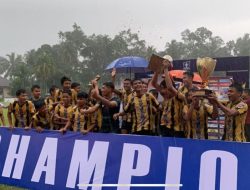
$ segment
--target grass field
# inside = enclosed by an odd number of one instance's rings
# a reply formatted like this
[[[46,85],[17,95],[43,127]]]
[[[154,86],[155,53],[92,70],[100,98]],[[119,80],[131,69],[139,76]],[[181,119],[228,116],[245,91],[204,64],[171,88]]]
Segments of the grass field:
[[[11,186],[4,185],[0,185],[0,190],[26,190],[22,188],[19,188]]]

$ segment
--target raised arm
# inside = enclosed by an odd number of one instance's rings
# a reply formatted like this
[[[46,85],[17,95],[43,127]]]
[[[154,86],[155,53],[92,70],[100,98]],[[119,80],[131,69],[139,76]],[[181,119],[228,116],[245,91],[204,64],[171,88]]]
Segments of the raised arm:
[[[98,103],[94,105],[95,106],[90,107],[87,109],[83,109],[82,108],[81,113],[87,114],[91,114],[97,111],[100,106],[100,104]]]
[[[111,101],[103,97],[99,94],[99,91],[98,86],[96,81],[92,81],[92,83],[94,87],[95,91],[94,89],[93,97],[101,102],[102,102],[103,105],[110,107],[114,107],[118,106],[116,101]]]
[[[170,77],[170,75],[168,69],[171,63],[169,61],[165,60],[164,59],[163,63],[165,67],[164,72],[166,85],[168,89],[169,90],[175,93],[176,95],[178,92],[173,85],[172,81]]]
[[[228,116],[235,116],[240,114],[239,110],[235,109],[231,109],[224,105],[219,101],[218,100],[216,96],[214,95],[210,95],[208,98],[210,102],[214,105],[216,105]]]
[[[156,72],[155,71],[151,81],[152,86],[158,91],[160,92],[161,91],[161,87],[158,83],[158,79],[159,73]]]
[[[113,84],[115,84],[116,74],[116,70],[114,67],[111,73],[111,77]],[[121,98],[122,98],[122,92],[118,91],[120,90],[114,89],[114,91],[113,92]]]
[[[117,69],[113,68],[111,73],[111,77],[113,84],[115,84],[116,74],[116,70]]]

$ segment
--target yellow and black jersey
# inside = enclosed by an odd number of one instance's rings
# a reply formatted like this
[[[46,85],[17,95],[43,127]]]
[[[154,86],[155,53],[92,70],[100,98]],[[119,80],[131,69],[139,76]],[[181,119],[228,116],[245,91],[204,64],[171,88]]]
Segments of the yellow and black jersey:
[[[120,89],[121,96],[122,97],[120,97],[122,101],[124,104],[125,106],[128,102],[130,94],[132,94],[132,90],[131,92],[126,92],[123,88],[121,91]]]
[[[53,116],[56,115],[57,115],[62,118],[64,118],[70,120],[71,116],[72,118],[73,110],[73,106],[69,105],[71,106],[66,107],[62,104],[64,103],[59,103],[55,108],[55,110]],[[67,122],[67,120],[60,119],[56,117],[53,117],[53,127],[56,131],[57,130],[65,126]]]
[[[55,108],[55,114],[56,114],[61,117],[66,118],[71,118],[73,112],[73,108],[75,108],[71,105],[70,105],[67,107],[64,106],[63,103],[59,103]]]
[[[71,91],[71,103],[73,106],[77,104],[77,93],[74,89],[70,89]],[[62,102],[62,94],[63,90],[61,89],[57,89],[59,90],[56,90],[55,96],[55,100],[58,102]]]
[[[14,102],[9,104],[8,108],[8,112],[9,114],[13,114],[14,116],[15,121],[14,124],[15,127],[24,127],[29,126],[33,115],[34,115],[35,111],[35,108],[32,102],[30,101],[25,101],[25,103],[21,105],[20,105],[18,101],[14,101]]]
[[[186,86],[182,85],[183,86],[179,86],[181,87],[177,90],[180,92],[185,95],[187,94],[189,90],[188,89]]]
[[[129,99],[129,97],[132,93],[132,91],[128,93],[129,92],[127,92],[123,89],[120,91],[122,95],[121,94],[121,98],[123,107],[124,110],[124,108],[127,104]],[[122,115],[122,120],[128,122],[132,122],[132,117],[131,113],[126,113],[123,117]]]
[[[50,115],[47,111],[45,115],[45,116],[40,115],[38,111],[32,118],[32,128],[33,126],[35,128],[40,127],[44,129],[52,129],[52,120]]]
[[[188,138],[199,139],[208,139],[208,130],[207,126],[208,122],[208,117],[212,117],[211,116],[213,112],[213,106],[209,105],[204,103],[204,101],[201,101],[201,105],[200,105],[199,109],[193,109],[190,120],[186,122],[187,128],[187,136]],[[184,108],[183,112],[187,114],[189,109],[190,105],[185,105]]]
[[[88,128],[94,124],[96,125],[95,129],[93,130],[98,131],[102,126],[102,111],[100,105],[100,103],[98,102],[90,101],[89,104],[90,108],[91,107],[96,105],[100,107],[93,113],[89,114],[88,115],[88,120],[87,124]]]
[[[231,109],[236,110],[237,110],[239,114],[235,116],[229,116],[225,115],[225,127],[223,139],[229,141],[233,141],[244,142],[246,141],[244,129],[246,116],[247,114],[248,107],[247,104],[241,101],[235,103],[229,102],[228,102],[226,106]]]
[[[132,132],[137,132],[145,130],[150,131],[152,131],[154,124],[152,119],[150,118],[153,116],[154,108],[158,109],[157,108],[159,107],[159,103],[158,102],[153,95],[149,93],[146,93],[139,97],[135,94],[132,94],[129,96],[127,105],[124,107],[124,111],[127,113],[131,113],[132,115],[133,126],[132,127]]]
[[[1,105],[0,108],[0,115],[2,124],[3,126],[5,122],[3,121],[4,119],[3,109]]]
[[[85,130],[87,130],[87,126],[88,116],[84,115],[86,114],[81,113],[79,108],[78,107],[74,107],[73,110],[73,112],[70,119],[72,124],[73,124],[73,131],[80,131],[84,129]]]
[[[101,128],[102,124],[102,113],[100,108],[97,108],[99,109],[95,112],[90,114],[88,114],[87,129],[88,128],[92,126],[95,125],[95,131],[97,131]]]
[[[159,110],[158,112],[158,110],[154,108],[152,116],[150,119],[151,119],[151,122],[153,126],[152,129],[153,129],[153,133],[157,134],[159,131],[158,131],[160,124],[161,114]]]
[[[193,85],[189,90],[186,86],[180,86],[180,89],[179,87],[178,92],[182,93],[185,97],[186,99],[188,94],[188,93],[190,89],[194,89],[198,90],[199,88],[197,86]],[[186,101],[187,103],[187,100]]]
[[[183,113],[183,109],[185,104],[185,99],[182,93],[178,92],[178,94],[174,97],[170,99],[166,100],[162,103],[163,109],[161,120],[161,126],[165,126],[170,129],[174,129],[176,131],[184,131]]]
[[[49,111],[50,112],[55,109],[54,103],[55,104],[56,103],[56,99],[52,97],[47,97],[45,100],[45,102],[46,106]]]

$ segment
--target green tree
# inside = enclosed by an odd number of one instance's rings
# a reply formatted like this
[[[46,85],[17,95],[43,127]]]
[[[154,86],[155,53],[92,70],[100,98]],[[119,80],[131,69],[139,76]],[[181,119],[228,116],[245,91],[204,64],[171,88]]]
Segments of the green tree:
[[[199,27],[201,28],[198,28],[193,32],[188,29],[187,29],[181,33],[182,39],[182,41],[172,40],[171,42],[167,42],[166,44],[166,48],[163,54],[169,54],[175,59],[187,59],[201,57],[205,57],[207,56],[212,57],[231,56],[232,50],[232,45],[234,45],[230,42],[229,41],[226,45],[220,36],[213,36],[213,33],[209,30],[204,27]]]
[[[42,47],[37,50],[36,55],[37,53],[37,58],[36,62],[33,66],[33,70],[36,76],[38,82],[42,85],[42,90],[43,88],[44,92],[48,92],[49,79],[54,75],[56,69],[51,47],[48,45],[43,45]]]
[[[249,56],[250,54],[250,38],[249,36],[250,34],[245,34],[244,36],[237,39],[234,46],[234,55],[239,56]]]
[[[61,54],[60,59],[61,64],[67,68],[66,72],[69,69],[78,70],[81,65],[80,60],[80,52],[85,46],[85,41],[86,37],[82,30],[81,29],[77,24],[74,24],[73,27],[73,31],[63,32],[59,32],[59,37],[61,41],[59,45],[60,45],[58,49],[56,50]]]
[[[96,74],[100,74],[103,81],[110,80],[110,75],[104,71],[107,65],[116,59],[125,56],[140,56],[149,59],[153,52],[162,55],[169,54],[175,59],[187,59],[207,56],[216,57],[238,55],[249,55],[250,44],[249,33],[234,41],[224,42],[220,36],[213,36],[212,32],[204,27],[197,28],[195,31],[186,30],[182,32],[180,41],[174,40],[167,42],[164,51],[158,53],[153,46],[148,46],[145,40],[141,39],[137,33],[134,33],[130,30],[123,30],[113,37],[106,35],[97,35],[93,34],[88,36],[83,31],[77,24],[74,24],[71,31],[59,32],[59,43],[52,46],[45,44],[36,50],[31,50],[24,56],[25,60],[19,55],[12,53],[5,58],[0,59],[0,73],[11,79],[13,85],[13,89],[24,87],[23,82],[25,81],[30,85],[35,83],[40,84],[45,93],[52,84],[60,85],[60,79],[63,75],[70,77],[73,81],[77,81],[86,87],[90,80],[94,78]],[[24,79],[22,81],[22,74]]]
[[[13,68],[11,75],[11,82],[10,87],[11,85],[11,91],[12,95],[15,95],[16,90],[21,89],[19,88],[27,89],[25,90],[30,91],[31,84],[32,72],[29,67],[26,63],[21,63],[17,65]]]
[[[196,31],[192,32],[188,29],[181,33],[182,39],[184,42],[186,51],[186,57],[191,58],[203,57],[207,56],[211,57],[226,56],[230,56],[227,51],[223,40],[218,36],[213,36],[211,31],[205,28],[205,27],[201,27],[196,29]]]
[[[113,37],[115,38],[111,38],[106,35],[94,35],[88,36],[85,40],[85,47],[82,49],[80,54],[83,58],[83,74],[88,82],[90,80],[97,74],[101,74],[103,80],[110,80],[109,73],[103,72],[107,65],[116,59],[120,57],[127,56],[140,56],[148,59],[152,54],[156,52],[155,48],[151,46],[146,46],[146,42],[144,40],[140,40],[138,34],[130,32],[132,30],[125,30],[127,31],[122,31],[118,34]]]
[[[4,73],[4,78],[8,78],[11,77],[13,71],[18,65],[23,63],[23,59],[21,55],[16,55],[16,54],[12,52],[11,54],[6,55],[8,59],[7,58],[5,63],[7,66],[6,71]]]
[[[161,54],[162,56],[166,54],[166,52],[174,58],[172,59],[180,59],[184,58],[186,54],[185,50],[185,46],[183,42],[179,42],[175,40],[171,40],[171,42],[169,42],[166,44],[166,48],[164,52],[161,52]]]
[[[2,57],[0,57],[0,74],[1,74],[5,73],[9,66],[8,61],[6,58]]]

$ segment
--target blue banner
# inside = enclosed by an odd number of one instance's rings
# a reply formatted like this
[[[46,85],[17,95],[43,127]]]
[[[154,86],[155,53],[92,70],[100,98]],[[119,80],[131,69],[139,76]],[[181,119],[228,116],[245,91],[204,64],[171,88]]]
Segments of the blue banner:
[[[78,133],[68,132],[63,135],[55,131],[46,131],[39,133],[33,130],[27,131],[20,129],[15,129],[12,131],[6,128],[0,128],[0,183],[41,190],[50,189],[55,189],[59,190],[68,189],[92,189],[96,190],[101,189],[116,189],[120,190],[135,189],[141,189],[198,190],[245,190],[250,189],[250,144],[244,143],[213,141],[155,137],[149,136],[117,135],[113,134],[94,134],[92,133],[85,135]],[[101,185],[110,184],[110,187],[102,187]],[[117,187],[111,187],[112,184]]]

